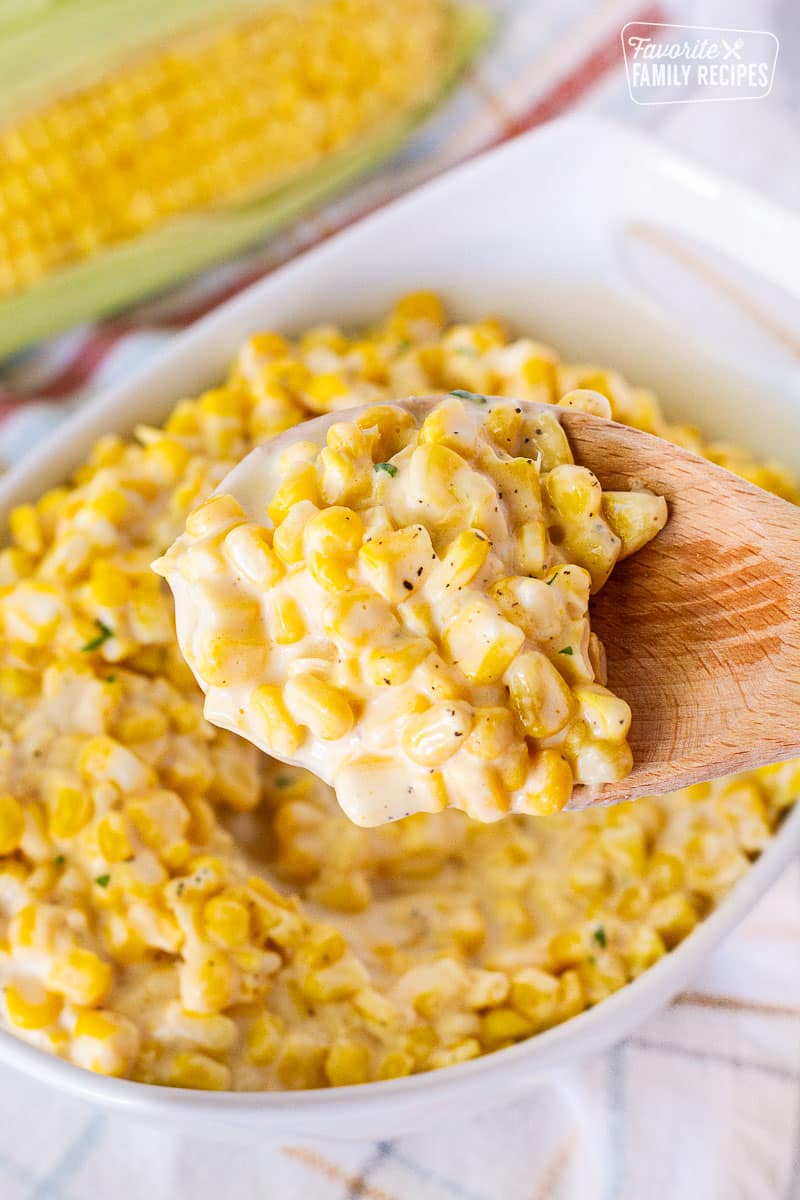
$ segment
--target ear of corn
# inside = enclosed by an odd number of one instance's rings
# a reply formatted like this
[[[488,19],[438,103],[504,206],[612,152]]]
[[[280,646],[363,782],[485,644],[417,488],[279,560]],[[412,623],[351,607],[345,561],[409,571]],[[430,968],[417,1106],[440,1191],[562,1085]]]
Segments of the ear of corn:
[[[4,87],[0,114],[0,355],[80,321],[94,318],[147,295],[283,227],[395,152],[456,82],[488,32],[486,15],[439,0],[415,0],[413,14],[401,0],[254,0],[225,7],[217,0],[101,4],[69,0],[23,19],[16,5],[0,6]]]

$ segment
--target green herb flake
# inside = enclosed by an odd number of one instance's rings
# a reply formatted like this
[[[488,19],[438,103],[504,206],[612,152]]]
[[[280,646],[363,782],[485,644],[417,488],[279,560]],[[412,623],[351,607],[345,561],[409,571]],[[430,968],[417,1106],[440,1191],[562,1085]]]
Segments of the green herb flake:
[[[116,674],[109,674],[105,679],[106,684],[112,684],[116,682],[117,678]]]
[[[569,656],[573,656],[574,652],[572,646],[567,646],[559,651],[558,653],[564,655]]]
[[[274,779],[274,786],[279,789],[284,789],[292,784],[292,778],[281,774]]]
[[[593,939],[601,948],[605,949],[607,945],[607,934],[604,926],[600,925],[593,931]]]
[[[553,575],[550,579],[544,581],[547,586],[551,586],[556,580],[558,576],[557,575]]]
[[[62,854],[58,854],[53,860],[53,864],[57,867],[63,867],[66,862],[66,857]]]
[[[474,358],[477,357],[478,352],[475,347],[468,345],[462,345],[455,348],[455,352],[461,355]]]
[[[487,398],[484,394],[476,393],[462,389],[452,389],[449,394],[459,398],[480,404],[487,403]]]
[[[105,889],[109,886],[111,878],[110,874],[106,873],[99,876],[95,878],[94,882],[99,886]]]
[[[397,344],[397,351],[401,352],[409,349],[413,346],[412,340],[408,338],[405,338],[400,340]]]
[[[374,468],[375,472],[382,471],[392,477],[397,475],[398,468],[393,464],[388,462],[374,463]]]
[[[115,636],[114,631],[102,621],[99,618],[94,620],[99,632],[96,636],[81,647],[84,652],[94,652],[100,649],[107,641]]]

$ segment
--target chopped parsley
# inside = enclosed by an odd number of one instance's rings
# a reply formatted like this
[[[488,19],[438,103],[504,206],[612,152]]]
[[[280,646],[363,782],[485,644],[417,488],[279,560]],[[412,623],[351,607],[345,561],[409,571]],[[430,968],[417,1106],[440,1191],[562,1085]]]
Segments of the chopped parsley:
[[[113,684],[117,678],[116,674],[110,674],[105,678],[105,682],[109,684]]]
[[[374,468],[375,472],[382,471],[386,473],[391,477],[396,476],[398,469],[394,464],[388,462],[374,463]]]
[[[402,352],[412,347],[412,342],[410,338],[405,338],[400,340],[397,344],[397,350]]]
[[[459,398],[481,404],[486,403],[487,399],[485,395],[462,389],[453,389],[448,393]]]
[[[95,878],[94,882],[99,886],[103,888],[107,888],[110,882],[111,878],[110,874],[106,873],[99,876]]]
[[[544,581],[547,586],[551,586],[556,580],[558,575],[554,574],[550,579]]]
[[[58,867],[63,867],[66,862],[65,856],[63,854],[59,854],[53,859],[53,864]]]
[[[292,781],[291,777],[281,775],[274,778],[274,783],[275,787],[282,789],[291,785]]]
[[[102,621],[99,619],[95,619],[95,624],[99,632],[97,636],[85,643],[82,647],[83,652],[93,652],[99,650],[107,641],[115,636],[114,631]]]
[[[564,655],[569,656],[573,656],[574,652],[572,646],[567,646],[559,651],[558,653]]]
[[[600,925],[594,930],[593,935],[594,940],[601,948],[605,949],[607,945],[607,934],[604,926]]]

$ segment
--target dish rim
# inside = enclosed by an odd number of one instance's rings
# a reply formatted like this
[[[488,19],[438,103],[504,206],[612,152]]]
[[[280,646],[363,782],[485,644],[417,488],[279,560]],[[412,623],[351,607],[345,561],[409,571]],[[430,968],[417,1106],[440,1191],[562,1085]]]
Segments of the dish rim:
[[[8,1030],[0,1029],[0,1061],[80,1098],[134,1114],[171,1117],[188,1113],[234,1117],[261,1113],[319,1115],[361,1107],[365,1101],[380,1105],[422,1090],[441,1099],[481,1075],[489,1079],[506,1073],[519,1075],[520,1064],[530,1059],[530,1079],[622,1037],[680,988],[682,979],[739,923],[800,848],[800,804],[789,812],[763,852],[721,902],[681,944],[613,995],[562,1023],[508,1047],[462,1063],[402,1078],[341,1087],[282,1091],[196,1091],[95,1074],[24,1041]],[[580,115],[560,119],[448,171],[292,260],[196,322],[122,381],[101,390],[58,428],[57,432],[0,478],[0,522],[4,523],[9,508],[39,493],[73,471],[97,436],[97,424],[130,433],[135,417],[128,421],[126,408],[145,392],[148,383],[191,361],[192,349],[254,303],[263,289],[302,274],[308,263],[358,239],[364,228],[421,205],[450,189],[468,188],[484,174],[489,181],[498,162],[517,157],[545,154],[552,140],[611,139],[615,145],[623,144],[642,161],[677,164],[685,175],[747,202],[755,212],[780,222],[800,242],[800,220],[759,196],[693,165],[640,135],[600,118]],[[70,442],[65,456],[58,446],[63,440]]]

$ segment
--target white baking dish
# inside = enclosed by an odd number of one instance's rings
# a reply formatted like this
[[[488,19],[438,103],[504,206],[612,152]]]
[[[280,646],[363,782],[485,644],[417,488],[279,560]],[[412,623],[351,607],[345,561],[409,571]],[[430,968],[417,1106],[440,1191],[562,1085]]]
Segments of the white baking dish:
[[[0,522],[11,506],[64,479],[83,459],[96,436],[108,431],[128,432],[137,422],[160,422],[179,397],[193,394],[218,379],[247,333],[264,327],[291,332],[326,319],[352,325],[372,321],[403,291],[426,286],[442,292],[456,313],[469,319],[494,311],[570,355],[610,363],[660,391],[670,415],[697,421],[711,434],[730,437],[800,470],[800,379],[798,372],[753,356],[734,362],[731,347],[710,342],[705,328],[684,329],[633,286],[620,264],[619,238],[634,221],[690,237],[766,277],[772,287],[800,300],[800,222],[755,196],[696,169],[649,142],[595,119],[572,119],[547,126],[441,178],[326,243],[252,288],[183,334],[155,361],[90,404],[0,481]],[[430,1074],[358,1087],[297,1093],[223,1094],[166,1089],[91,1075],[0,1032],[0,1059],[60,1089],[129,1114],[233,1138],[274,1133],[371,1138],[393,1136],[511,1099],[569,1060],[600,1050],[622,1037],[685,986],[707,954],[748,911],[800,847],[800,805],[769,847],[718,910],[677,949],[639,979],[594,1009],[514,1048]]]

